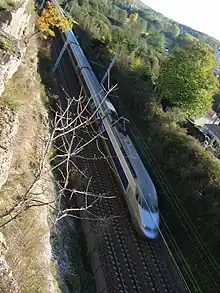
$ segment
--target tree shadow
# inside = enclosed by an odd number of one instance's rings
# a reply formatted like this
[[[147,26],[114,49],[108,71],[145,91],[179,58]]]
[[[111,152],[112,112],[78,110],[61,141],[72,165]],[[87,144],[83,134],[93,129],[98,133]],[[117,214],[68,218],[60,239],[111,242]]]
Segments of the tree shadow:
[[[76,218],[72,218],[71,215],[61,219],[54,227],[54,221],[56,221],[56,214],[51,215],[51,235],[50,239],[52,248],[52,253],[53,257],[52,266],[58,282],[59,288],[62,292],[76,292],[80,290],[80,292],[93,292],[95,291],[93,274],[87,257],[87,246],[84,238],[80,220],[80,216],[78,212],[74,212]],[[48,108],[49,120],[53,121],[56,111],[59,109],[57,104],[58,100],[62,108],[65,108],[67,103],[66,94],[64,91],[68,87],[64,80],[60,76],[59,68],[53,75],[51,71],[52,66],[55,62],[60,49],[61,43],[59,37],[55,40],[44,41],[38,53],[38,72],[40,76],[42,85],[46,92],[48,99],[46,104]],[[77,202],[74,196],[67,193],[61,199],[57,198],[56,207],[60,204],[62,209],[77,208]],[[86,183],[73,174],[70,177],[70,181],[67,188],[85,189]],[[57,181],[62,186],[63,177],[60,175],[65,173],[65,167],[61,166],[59,172],[53,171],[54,181]],[[78,87],[68,93],[71,98],[73,94],[78,96],[80,89]],[[62,149],[62,140],[56,140],[56,146]],[[54,42],[58,42],[57,52],[53,49]],[[58,162],[53,160],[50,167],[54,167]],[[54,183],[54,191],[58,193],[55,182]],[[71,83],[71,79],[70,77],[67,83]],[[67,70],[71,78],[71,73],[71,72]],[[66,57],[66,52],[63,58],[67,58]],[[55,154],[53,151],[53,157]],[[65,59],[62,60],[63,63]]]

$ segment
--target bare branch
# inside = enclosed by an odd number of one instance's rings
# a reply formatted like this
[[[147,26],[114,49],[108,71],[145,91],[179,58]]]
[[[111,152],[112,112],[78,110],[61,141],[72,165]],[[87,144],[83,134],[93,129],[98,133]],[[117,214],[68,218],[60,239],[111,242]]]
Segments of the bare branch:
[[[22,195],[19,194],[19,199],[7,210],[0,214],[0,218],[1,222],[0,227],[3,227],[17,218],[30,208],[47,206],[53,209],[57,214],[55,223],[67,216],[81,218],[74,213],[83,211],[90,215],[82,218],[93,220],[106,221],[106,219],[97,216],[92,212],[92,207],[103,199],[112,200],[116,196],[110,196],[109,193],[97,194],[90,192],[93,178],[88,176],[84,165],[83,170],[76,161],[80,159],[86,160],[96,160],[105,159],[111,168],[108,158],[101,150],[97,138],[106,139],[101,132],[95,130],[94,126],[97,122],[96,119],[105,100],[110,93],[115,90],[117,84],[108,91],[98,107],[92,113],[89,109],[89,105],[94,97],[87,98],[83,97],[82,90],[77,98],[69,96],[64,89],[65,97],[64,102],[58,101],[55,106],[51,111],[53,114],[53,119],[50,123],[51,131],[48,136],[39,138],[42,143],[41,158],[37,171],[32,181]],[[100,157],[95,156],[92,158],[80,155],[84,151],[86,147],[96,141],[96,147],[100,154]],[[57,190],[57,196],[56,201],[48,201],[42,196],[50,190],[49,183],[52,178]],[[82,182],[87,181],[87,183],[83,190],[78,189],[74,180]],[[82,198],[82,204],[79,208],[74,201],[74,196]],[[67,198],[70,203],[70,207],[65,207],[64,203]],[[52,165],[48,169],[48,161]],[[53,177],[52,173],[57,175]],[[17,192],[15,189],[15,198]]]

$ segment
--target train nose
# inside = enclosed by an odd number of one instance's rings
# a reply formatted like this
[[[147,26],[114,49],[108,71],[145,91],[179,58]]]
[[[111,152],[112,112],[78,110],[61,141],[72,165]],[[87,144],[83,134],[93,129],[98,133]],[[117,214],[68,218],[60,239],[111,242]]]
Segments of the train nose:
[[[141,209],[141,214],[142,230],[143,232],[148,238],[153,239],[157,238],[159,230],[159,215],[158,211],[157,213],[150,212],[144,209]]]
[[[151,239],[156,239],[158,235],[158,229],[156,228],[153,229],[149,228],[147,224],[143,224],[143,231],[146,237],[150,238]]]

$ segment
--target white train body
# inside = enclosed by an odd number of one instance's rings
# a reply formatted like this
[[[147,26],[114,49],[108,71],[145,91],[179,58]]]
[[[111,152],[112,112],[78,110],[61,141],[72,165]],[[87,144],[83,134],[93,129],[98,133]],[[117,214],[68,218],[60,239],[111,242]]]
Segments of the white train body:
[[[108,107],[109,111],[109,115],[111,118],[111,123],[114,133],[118,140],[118,144],[122,151],[133,177],[133,181],[129,184],[124,177],[126,177],[126,173],[122,173],[116,162],[115,165],[120,177],[120,181],[125,194],[125,198],[128,206],[131,217],[136,228],[139,233],[149,238],[153,239],[157,237],[158,233],[159,223],[159,219],[158,202],[156,190],[152,181],[136,150],[134,146],[132,141],[126,131],[125,125],[120,125],[120,120],[123,121],[118,115],[115,109],[111,103],[106,99],[106,103]],[[134,192],[131,186],[135,186],[135,194]],[[117,123],[114,121],[118,121]]]

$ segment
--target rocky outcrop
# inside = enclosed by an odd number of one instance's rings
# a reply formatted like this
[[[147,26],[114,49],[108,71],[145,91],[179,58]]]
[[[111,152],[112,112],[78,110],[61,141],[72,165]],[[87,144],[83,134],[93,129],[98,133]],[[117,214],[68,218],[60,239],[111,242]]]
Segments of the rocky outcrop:
[[[0,12],[1,19],[0,22],[0,97],[4,91],[7,80],[11,78],[18,69],[22,61],[22,59],[26,51],[26,45],[22,42],[22,38],[25,34],[29,34],[31,29],[30,20],[30,14],[26,12],[27,8],[28,2],[33,0],[26,0],[23,2],[19,0],[15,0],[14,3],[18,7],[11,11],[4,10]],[[0,189],[5,182],[6,182],[13,154],[12,147],[13,140],[18,130],[18,117],[11,109],[1,105],[0,110]]]
[[[21,63],[23,57],[26,51],[26,45],[22,42],[22,38],[29,34],[31,27],[29,26],[31,15],[27,11],[27,6],[30,0],[25,0],[23,3],[19,0],[14,2],[21,3],[23,4],[18,8],[13,11],[1,11],[0,16],[1,20],[0,21],[0,42],[6,38],[10,40],[11,44],[7,43],[8,47],[6,48],[0,46],[0,97],[4,90],[4,86],[6,81],[12,77],[17,70]]]
[[[7,252],[8,248],[4,237],[2,233],[0,231],[0,292],[14,293],[18,293],[19,292],[18,287],[15,280],[14,279],[7,263],[5,259],[5,256]]]
[[[4,54],[6,55],[2,59],[0,65],[0,97],[4,91],[5,87],[5,82],[12,77],[17,70],[21,63],[23,54],[24,54],[25,50],[26,49],[24,49],[19,51],[15,54],[9,55]],[[7,61],[4,60],[4,58],[5,58]]]
[[[13,155],[13,141],[17,133],[18,129],[19,122],[18,121],[18,116],[15,112],[11,110],[9,106],[3,105],[5,106],[0,106],[0,189],[4,183],[5,184],[6,181],[8,176],[8,173]]]
[[[19,0],[20,1],[15,1],[15,3],[22,3],[21,7],[11,12],[5,11],[5,15],[6,13],[7,15],[1,23],[1,30],[6,33],[10,35],[16,39],[19,40],[23,37],[22,36],[26,34],[26,30],[29,24],[30,19],[31,15],[25,10],[27,10],[27,6],[30,0],[25,0],[23,3]]]

